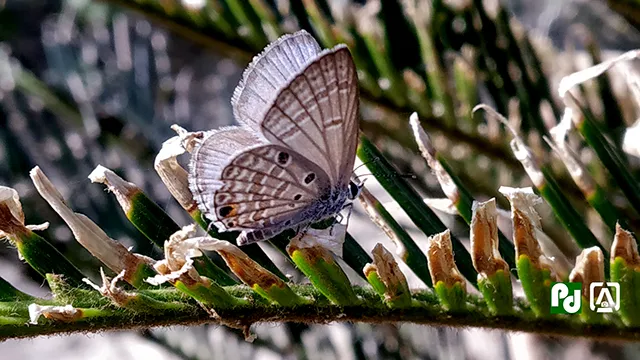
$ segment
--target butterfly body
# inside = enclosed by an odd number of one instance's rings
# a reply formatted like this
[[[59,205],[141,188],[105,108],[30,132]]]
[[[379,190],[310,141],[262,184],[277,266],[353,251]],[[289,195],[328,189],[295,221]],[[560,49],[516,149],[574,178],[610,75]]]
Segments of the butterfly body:
[[[353,61],[347,48],[340,45],[330,50],[322,51],[317,43],[308,33],[302,31],[292,35],[285,35],[271,45],[250,64],[235,92],[232,101],[235,116],[241,125],[208,132],[194,150],[190,165],[190,188],[201,211],[220,231],[242,231],[238,243],[245,244],[268,239],[289,228],[300,228],[338,214],[355,195],[350,179],[353,168],[358,131],[357,117],[358,113],[357,81]]]

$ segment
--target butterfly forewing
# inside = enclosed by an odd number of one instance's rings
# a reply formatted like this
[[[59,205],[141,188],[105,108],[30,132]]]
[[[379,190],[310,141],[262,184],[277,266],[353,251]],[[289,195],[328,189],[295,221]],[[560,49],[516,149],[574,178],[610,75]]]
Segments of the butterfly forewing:
[[[306,32],[302,31],[291,35],[286,35],[280,38],[266,48],[260,55],[256,56],[244,73],[242,78],[235,90],[232,99],[233,114],[237,121],[259,133],[260,123],[280,90],[287,85],[291,78],[300,72],[308,62],[314,59],[322,49],[311,35]]]
[[[215,193],[213,209],[219,222],[227,229],[232,230],[269,228],[276,226],[294,226],[303,220],[294,215],[298,214],[301,218],[305,208],[311,205],[325,192],[330,190],[330,182],[325,172],[318,166],[290,149],[276,145],[263,145],[245,150],[232,159],[223,169],[220,178],[223,184]]]
[[[357,84],[355,76],[355,67],[348,49],[342,45],[331,50],[324,51],[284,88],[280,92],[273,105],[266,114],[261,125],[263,134],[267,140],[293,149],[324,169],[330,177],[334,187],[345,187],[349,180],[354,161],[358,127],[357,122]]]
[[[341,153],[337,153],[340,166],[338,173],[340,175],[339,184],[345,184],[349,183],[354,167],[359,135],[359,92],[357,82],[358,80],[355,65],[349,51],[345,49],[346,50],[337,52],[335,57],[337,74],[341,114],[343,118],[343,124],[342,128],[343,138]]]

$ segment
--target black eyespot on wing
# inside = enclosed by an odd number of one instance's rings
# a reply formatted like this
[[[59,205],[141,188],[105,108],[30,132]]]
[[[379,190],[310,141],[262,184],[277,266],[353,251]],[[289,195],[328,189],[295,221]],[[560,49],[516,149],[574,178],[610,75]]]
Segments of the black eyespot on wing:
[[[223,218],[228,216],[232,213],[234,209],[233,206],[231,206],[227,205],[220,208],[218,211],[219,216]]]
[[[315,173],[309,173],[304,179],[304,183],[306,184],[310,184],[311,182],[315,180],[316,177]]]
[[[288,153],[284,152],[279,152],[277,156],[277,162],[282,165],[286,165],[290,158],[290,156]]]
[[[294,196],[294,200],[299,200],[303,197],[302,196],[301,194],[297,194]]]

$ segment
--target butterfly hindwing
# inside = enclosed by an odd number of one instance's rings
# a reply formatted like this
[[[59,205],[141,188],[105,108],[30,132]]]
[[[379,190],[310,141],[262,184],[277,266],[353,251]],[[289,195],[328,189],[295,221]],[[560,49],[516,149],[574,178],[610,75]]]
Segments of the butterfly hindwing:
[[[318,166],[292,150],[278,145],[262,145],[241,151],[224,168],[219,178],[222,184],[215,192],[213,210],[219,228],[229,230],[254,230],[278,227],[284,229],[297,225],[305,219],[307,214],[305,210],[326,192],[330,190],[330,182],[326,173]]]
[[[216,220],[211,213],[213,205],[213,196],[216,190],[224,184],[220,180],[220,176],[225,166],[235,154],[264,141],[257,135],[242,127],[228,127],[205,133],[204,137],[195,148],[192,153],[190,164],[189,186],[194,199],[205,216],[211,220]]]

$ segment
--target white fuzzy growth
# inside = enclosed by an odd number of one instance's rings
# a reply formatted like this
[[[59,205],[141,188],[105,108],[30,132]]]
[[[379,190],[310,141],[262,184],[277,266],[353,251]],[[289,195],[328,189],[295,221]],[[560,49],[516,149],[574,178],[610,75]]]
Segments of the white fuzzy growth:
[[[30,319],[30,324],[38,324],[38,319],[42,316],[56,315],[60,317],[65,317],[72,318],[78,315],[80,311],[72,306],[73,305],[57,306],[40,305],[33,303],[28,306],[28,310]]]
[[[106,171],[112,171],[101,165],[97,165],[95,169],[88,175],[88,177],[92,183],[100,183],[104,184],[107,182],[105,174]]]
[[[179,279],[181,276],[193,271],[195,271],[193,267],[193,258],[204,255],[198,248],[199,246],[198,238],[191,238],[195,233],[195,224],[191,224],[184,227],[171,235],[169,240],[165,242],[164,247],[165,259],[154,264],[154,268],[159,272],[164,269],[169,269],[170,273],[163,273],[146,279],[144,281],[153,285],[158,285],[170,281]]]
[[[193,267],[193,260],[189,258],[183,265],[180,269],[171,272],[167,274],[161,274],[145,279],[145,282],[156,286],[170,281],[179,279],[182,275],[188,273]],[[165,260],[156,263],[153,267],[157,270],[162,265]]]
[[[342,257],[343,251],[343,246],[346,234],[346,225],[341,224],[337,224],[325,229],[316,229],[310,228],[305,232],[303,236],[297,236],[290,242],[298,248],[310,248],[319,246],[328,250],[339,257]]]
[[[98,291],[104,296],[108,296],[115,293],[121,291],[116,286],[119,281],[123,280],[126,273],[126,270],[121,271],[117,276],[110,280],[106,276],[102,267],[101,266],[100,271],[101,279],[103,283],[101,287],[95,284],[89,279],[83,278],[83,282],[89,285],[93,288]]]
[[[93,183],[99,183],[103,184],[107,186],[109,190],[115,193],[125,193],[134,190],[138,190],[138,188],[135,184],[126,181],[119,176],[111,170],[101,165],[97,165],[95,169],[88,175],[89,180]]]

